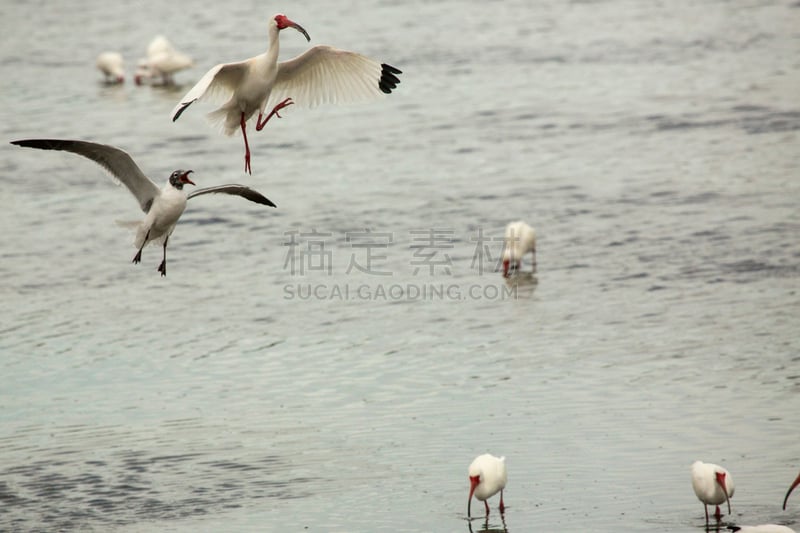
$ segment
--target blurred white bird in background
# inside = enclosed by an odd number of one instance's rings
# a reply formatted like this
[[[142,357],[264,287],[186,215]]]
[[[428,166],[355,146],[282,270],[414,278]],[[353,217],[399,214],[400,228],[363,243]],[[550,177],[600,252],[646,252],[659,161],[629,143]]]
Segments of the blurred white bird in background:
[[[124,83],[125,72],[124,71],[124,59],[120,53],[107,51],[99,54],[96,60],[96,67],[104,74],[104,82],[108,84],[119,84]]]
[[[182,70],[192,67],[194,63],[192,58],[176,49],[166,37],[159,35],[150,42],[146,52],[146,57],[138,61],[134,78],[135,84],[140,85],[147,83],[167,85],[174,85],[174,74]]]

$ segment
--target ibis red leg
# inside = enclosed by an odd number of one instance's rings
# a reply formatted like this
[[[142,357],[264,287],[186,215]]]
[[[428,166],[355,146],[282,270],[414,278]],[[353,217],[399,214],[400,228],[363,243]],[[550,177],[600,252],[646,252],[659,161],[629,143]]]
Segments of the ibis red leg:
[[[279,118],[283,118],[277,113],[282,109],[290,105],[294,104],[291,98],[286,98],[275,106],[262,122],[262,115],[260,112],[257,119],[256,124],[256,131],[261,131],[273,115],[275,115]]]
[[[245,172],[252,174],[250,164],[250,151],[246,131],[246,126],[245,115],[243,111],[241,114],[240,124],[243,136],[245,147]]]

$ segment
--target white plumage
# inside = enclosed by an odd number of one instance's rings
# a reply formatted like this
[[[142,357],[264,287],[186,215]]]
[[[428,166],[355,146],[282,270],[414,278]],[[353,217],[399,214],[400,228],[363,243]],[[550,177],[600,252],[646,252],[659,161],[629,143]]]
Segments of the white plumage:
[[[123,83],[125,74],[124,69],[124,60],[121,54],[114,52],[104,52],[99,54],[96,60],[96,66],[103,74],[106,83],[114,84]]]
[[[489,507],[486,500],[495,495],[498,491],[501,494],[499,508],[501,513],[504,512],[503,491],[507,482],[507,473],[505,461],[505,457],[496,457],[488,453],[476,457],[470,465],[468,471],[470,482],[470,489],[468,503],[468,516],[471,516],[471,501],[473,496],[480,501],[484,502],[486,514],[489,515]]]
[[[794,530],[786,526],[771,524],[764,524],[766,525],[750,526],[735,526],[728,529],[732,532],[739,533],[796,533]]]
[[[225,103],[208,115],[212,122],[220,123],[225,134],[231,135],[240,127],[245,145],[245,171],[250,172],[250,152],[245,125],[257,111],[256,130],[260,131],[271,117],[287,106],[293,104],[308,108],[327,103],[344,103],[368,100],[391,92],[399,82],[397,75],[402,72],[388,64],[383,64],[359,54],[326,46],[316,46],[290,60],[278,63],[279,47],[279,32],[286,28],[294,28],[311,41],[306,30],[280,13],[270,18],[268,25],[269,46],[265,53],[239,62],[218,64],[208,71],[172,110],[172,121],[177,120],[186,108],[197,100],[213,100]],[[264,117],[266,108],[272,110]]]
[[[510,270],[516,270],[520,269],[523,256],[527,253],[532,253],[532,271],[535,271],[536,259],[536,237],[535,230],[525,222],[521,221],[517,221],[508,224],[505,230],[503,256],[503,276],[508,278]]]
[[[697,497],[704,505],[705,509],[706,521],[708,524],[708,505],[716,505],[715,517],[719,520],[721,516],[719,505],[723,503],[727,502],[728,506],[728,514],[731,514],[730,505],[730,498],[734,496],[735,487],[734,482],[729,472],[724,468],[718,465],[699,461],[695,461],[691,467],[691,472],[692,486]]]
[[[160,190],[158,195],[154,199],[151,207],[144,218],[138,225],[134,242],[134,246],[140,250],[149,243],[156,242],[165,246],[169,237],[173,232],[178,220],[185,210],[188,198],[187,192],[183,188],[182,184],[194,184],[188,177],[188,172],[176,171]],[[177,178],[176,184],[181,184],[180,190],[172,182]]]
[[[174,84],[173,74],[193,66],[192,58],[176,49],[172,43],[165,37],[159,35],[154,38],[147,47],[146,57],[138,62],[137,69],[134,79],[137,84],[141,84],[147,81],[151,82],[160,78],[161,82],[165,85],[170,85]]]

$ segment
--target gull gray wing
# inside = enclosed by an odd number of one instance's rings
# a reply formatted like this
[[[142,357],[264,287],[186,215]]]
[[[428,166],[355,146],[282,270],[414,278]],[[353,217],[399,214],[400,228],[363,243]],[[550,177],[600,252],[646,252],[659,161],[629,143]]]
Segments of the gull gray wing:
[[[15,145],[46,150],[58,150],[72,152],[94,161],[110,172],[117,181],[125,185],[136,198],[144,212],[148,212],[154,198],[160,194],[160,189],[154,182],[145,176],[130,156],[122,150],[111,146],[85,141],[50,139],[28,139],[10,142]]]
[[[236,195],[240,196],[250,201],[264,205],[276,207],[274,203],[258,192],[246,186],[237,184],[226,184],[217,186],[198,189],[188,194],[188,199],[204,194],[217,193]]]

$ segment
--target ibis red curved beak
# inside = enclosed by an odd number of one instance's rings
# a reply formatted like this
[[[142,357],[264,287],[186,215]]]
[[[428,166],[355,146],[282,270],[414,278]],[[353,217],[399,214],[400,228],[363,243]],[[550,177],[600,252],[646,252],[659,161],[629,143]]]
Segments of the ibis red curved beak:
[[[471,517],[471,502],[474,491],[480,481],[480,476],[470,476],[470,488],[468,500],[468,518]]]
[[[180,178],[181,182],[185,184],[197,185],[195,183],[188,178],[188,175],[194,171],[192,170],[187,170]]]
[[[723,472],[715,472],[716,481],[721,487],[725,496],[728,508],[728,514],[731,515],[731,507],[726,485],[726,474]]]
[[[800,485],[800,475],[798,475],[798,476],[787,491],[783,504],[783,510],[786,510],[786,507],[788,499],[793,490],[799,485]]]

